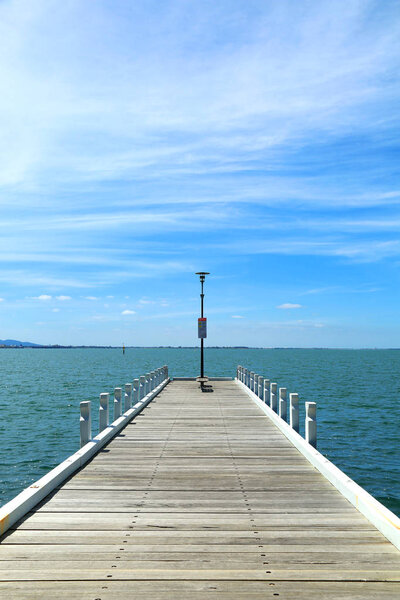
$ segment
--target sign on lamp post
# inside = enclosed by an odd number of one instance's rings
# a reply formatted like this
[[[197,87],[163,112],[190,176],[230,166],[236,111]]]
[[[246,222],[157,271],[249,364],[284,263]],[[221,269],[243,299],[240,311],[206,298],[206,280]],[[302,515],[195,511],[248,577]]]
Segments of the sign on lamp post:
[[[196,274],[200,276],[201,290],[200,299],[201,297],[201,316],[198,320],[198,336],[201,341],[201,346],[200,369],[200,378],[204,380],[204,340],[207,334],[207,321],[204,317],[204,296],[203,285],[205,280],[205,276],[209,274],[208,272],[197,272]],[[201,386],[203,383],[201,381]]]

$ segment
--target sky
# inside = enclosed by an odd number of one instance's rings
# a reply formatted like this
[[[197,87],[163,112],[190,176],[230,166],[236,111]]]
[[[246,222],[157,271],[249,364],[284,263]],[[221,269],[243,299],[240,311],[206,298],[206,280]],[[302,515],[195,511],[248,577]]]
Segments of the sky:
[[[400,1],[255,0],[134,0],[0,0],[0,337],[47,344],[152,345],[196,345],[200,286],[196,271],[210,271],[204,285],[209,345],[331,347],[400,347],[400,151]]]

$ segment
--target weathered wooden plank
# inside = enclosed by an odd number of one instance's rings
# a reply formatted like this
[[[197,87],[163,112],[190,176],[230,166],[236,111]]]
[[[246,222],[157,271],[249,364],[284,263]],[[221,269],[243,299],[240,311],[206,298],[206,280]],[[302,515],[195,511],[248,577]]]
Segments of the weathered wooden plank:
[[[98,475],[77,475],[71,482],[66,484],[63,489],[69,488],[79,490],[79,489],[126,490],[136,490],[144,491],[148,489],[149,479],[139,479],[128,475],[124,476],[119,476],[114,473],[106,476]],[[325,490],[331,486],[324,481],[313,476],[311,478],[306,475],[298,477],[294,475],[283,477],[274,474],[274,477],[263,478],[263,481],[255,480],[252,486],[246,485],[246,492],[260,492],[265,491],[290,492],[295,493],[304,491],[305,486],[311,491]],[[159,489],[166,492],[175,490],[181,492],[187,491],[208,492],[224,491],[231,493],[240,491],[240,485],[232,489],[232,484],[231,486],[224,484],[219,487],[210,488],[205,486],[192,488],[184,485],[171,485],[171,483],[164,484]]]
[[[1,545],[12,544],[95,544],[119,544],[138,545],[152,545],[153,548],[162,545],[194,545],[198,546],[209,545],[217,546],[224,545],[253,545],[257,543],[262,552],[268,547],[268,551],[280,551],[278,547],[284,548],[288,551],[309,551],[309,545],[321,547],[332,546],[356,548],[381,553],[395,550],[377,530],[358,530],[356,537],[353,530],[331,528],[327,527],[322,530],[314,529],[305,530],[292,528],[263,530],[256,535],[253,531],[205,530],[159,530],[135,531],[134,535],[130,532],[114,530],[31,530],[27,529],[9,530]]]
[[[21,559],[0,560],[0,578],[8,578],[9,569],[20,571],[40,571],[44,570],[61,573],[65,570],[79,572],[87,570],[89,576],[91,570],[106,571],[110,568],[110,562],[116,565],[111,567],[119,570],[114,572],[119,574],[120,570],[133,574],[141,570],[162,571],[192,571],[198,569],[202,571],[230,571],[234,569],[241,571],[259,571],[264,575],[270,569],[281,572],[286,571],[323,571],[330,572],[339,568],[347,573],[358,573],[371,565],[371,571],[385,573],[393,579],[400,576],[400,570],[398,561],[390,561],[388,556],[383,567],[375,554],[375,560],[368,561],[362,560],[349,562],[332,559],[333,562],[324,561],[319,562],[315,555],[307,561],[285,561],[282,553],[278,560],[265,560],[257,553],[249,554],[227,553],[217,556],[205,554],[175,558],[169,555],[165,557],[160,553],[156,558],[138,559],[132,555],[129,559],[124,555],[119,557],[113,556],[111,560],[101,556],[93,560],[93,556],[88,555],[89,559],[83,565],[81,560],[66,556],[62,558],[56,557],[44,565],[43,560],[25,558]],[[304,577],[299,574],[299,579]],[[87,575],[81,577],[86,579]]]
[[[328,547],[320,546],[318,550],[289,552],[285,549],[271,552],[260,551],[259,547],[255,545],[247,547],[242,545],[208,546],[163,546],[161,551],[160,546],[153,546],[151,550],[144,550],[141,545],[127,547],[122,549],[117,545],[98,545],[95,549],[89,544],[72,545],[68,544],[34,544],[4,545],[0,548],[0,570],[15,565],[17,569],[24,565],[28,567],[32,561],[50,560],[55,561],[106,561],[121,560],[133,562],[149,561],[153,563],[167,561],[183,561],[193,564],[197,562],[212,564],[218,561],[218,567],[226,563],[251,564],[272,564],[281,568],[288,565],[324,565],[329,569],[333,569],[340,565],[347,569],[351,565],[361,567],[369,564],[380,565],[384,564],[387,569],[400,569],[400,557],[394,548],[392,552],[386,552],[384,562],[378,552],[363,551],[359,549],[346,550],[344,545],[339,550]]]
[[[12,600],[39,600],[46,598],[81,600],[85,598],[100,598],[100,600],[130,600],[137,597],[146,600],[172,600],[189,597],[193,600],[215,599],[222,600],[274,600],[278,597],[288,600],[309,600],[313,598],[321,600],[398,600],[398,584],[375,582],[308,582],[302,581],[300,586],[298,582],[226,581],[205,580],[181,581],[163,581],[161,587],[159,581],[110,581],[105,582],[81,581],[37,581],[33,587],[31,582],[0,582],[0,594]]]
[[[225,568],[211,568],[207,565],[200,563],[191,564],[182,562],[178,564],[165,562],[152,565],[144,561],[136,566],[133,562],[125,563],[121,561],[111,564],[106,560],[103,565],[100,561],[82,563],[78,561],[54,561],[44,563],[38,561],[17,568],[18,562],[14,560],[15,564],[11,571],[10,566],[2,570],[0,566],[0,581],[20,580],[25,581],[50,580],[58,581],[73,580],[91,580],[106,581],[111,578],[115,580],[176,580],[211,579],[218,580],[289,581],[385,581],[400,582],[400,571],[379,569],[374,566],[366,569],[340,569],[329,570],[322,568],[299,568],[303,565],[296,565],[296,570],[271,566],[265,571],[261,566],[248,568],[232,565]]]
[[[230,514],[202,513],[177,513],[173,514],[151,513],[91,513],[82,512],[66,513],[44,512],[39,511],[30,514],[28,519],[17,525],[19,529],[63,529],[102,530],[117,529],[124,530],[128,528],[137,530],[153,528],[163,529],[188,529],[192,530],[212,528],[217,531],[227,529],[235,530],[268,529],[275,527],[297,527],[303,529],[307,527],[317,527],[322,529],[328,526],[342,526],[355,531],[360,530],[370,530],[374,528],[360,515],[337,513],[331,513],[318,515],[313,513],[289,514],[267,514],[261,513],[246,515],[234,513]]]
[[[81,512],[83,502],[87,512],[125,512],[129,509],[144,512],[229,512],[237,513],[253,511],[257,513],[281,513],[284,509],[285,513],[300,512],[337,512],[353,512],[353,508],[344,498],[334,497],[329,493],[302,492],[293,497],[293,493],[250,492],[244,496],[242,492],[194,492],[190,491],[172,492],[164,492],[151,491],[146,494],[142,491],[94,490],[74,490],[66,489],[60,491],[49,500],[41,504],[36,511],[45,512]]]
[[[161,504],[157,506],[149,506],[139,502],[134,502],[124,501],[117,507],[107,502],[87,502],[86,513],[118,513],[130,510],[143,514],[148,513],[156,513],[160,514],[181,512],[202,513],[209,514],[209,510],[212,510],[214,514],[227,514],[227,510],[223,503],[218,504],[210,502],[207,506],[196,505],[195,503],[178,505]],[[284,510],[286,515],[297,514],[329,514],[333,513],[352,514],[351,507],[340,507],[324,506],[310,503],[305,506],[298,505],[286,506]],[[44,512],[77,513],[82,511],[82,503],[78,500],[58,505],[46,506],[36,512]],[[253,505],[253,510],[257,510],[258,514],[262,513],[267,515],[278,514],[282,514],[282,506],[278,504],[279,505],[266,507]],[[233,514],[246,514],[251,512],[251,509],[242,506],[238,504],[232,503],[229,508],[229,512]]]

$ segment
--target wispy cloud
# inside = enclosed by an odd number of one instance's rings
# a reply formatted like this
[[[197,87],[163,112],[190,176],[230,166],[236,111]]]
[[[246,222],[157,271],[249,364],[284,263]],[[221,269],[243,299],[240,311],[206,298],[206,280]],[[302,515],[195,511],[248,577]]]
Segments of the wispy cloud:
[[[42,294],[36,297],[34,297],[31,299],[42,301],[48,301],[52,299],[52,295]]]
[[[316,238],[306,239],[292,238],[286,237],[285,240],[278,239],[268,240],[250,240],[246,241],[246,245],[240,242],[231,242],[218,245],[221,250],[223,249],[240,254],[265,254],[288,255],[298,256],[305,255],[340,257],[354,261],[365,262],[375,262],[388,257],[396,257],[400,255],[400,240],[356,240],[320,239]]]
[[[295,303],[284,303],[276,307],[279,309],[283,309],[286,310],[302,308],[302,305]]]
[[[43,286],[50,288],[60,289],[71,288],[84,288],[91,287],[91,283],[79,278],[79,274],[75,274],[75,277],[68,276],[62,277],[49,274],[45,274],[42,272],[33,273],[28,265],[25,269],[13,270],[14,269],[4,270],[0,274],[0,282],[7,284],[13,288],[39,288]]]
[[[326,286],[328,287],[315,288],[304,291],[298,293],[301,295],[307,295],[330,294],[369,294],[379,292],[385,288],[373,286],[365,286],[356,288],[349,286]]]
[[[267,311],[293,292],[288,283],[301,276],[303,295],[321,295],[325,307],[344,289],[360,290],[360,305],[368,306],[368,291],[391,288],[387,298],[395,298],[400,246],[400,192],[398,184],[398,155],[400,90],[398,85],[400,22],[397,1],[298,2],[284,1],[165,2],[154,5],[143,0],[88,3],[73,0],[55,5],[53,0],[10,0],[0,3],[1,76],[0,114],[1,296],[25,298],[36,312],[60,302],[73,308],[84,322],[89,322],[88,308],[110,298],[109,316],[94,315],[95,320],[121,321],[122,297],[145,319],[190,314],[187,306],[180,311],[182,297],[192,298],[191,275],[201,268],[211,271],[210,304],[233,297],[223,317],[241,318],[235,311],[248,315],[248,298],[255,298],[254,283]],[[164,310],[169,303],[177,310],[169,316]],[[26,323],[35,323],[37,317],[29,314]],[[271,279],[278,290],[270,296]]]
[[[5,52],[1,75],[8,93],[2,95],[1,108],[4,116],[3,183],[40,183],[44,174],[55,179],[74,178],[78,181],[115,179],[140,175],[150,177],[171,171],[190,172],[216,165],[237,170],[260,158],[260,153],[289,144],[301,144],[306,132],[323,130],[326,136],[338,135],[347,130],[349,121],[364,133],[373,126],[377,99],[381,105],[392,100],[392,87],[387,75],[398,67],[396,44],[399,28],[389,11],[381,11],[372,28],[365,26],[374,14],[374,5],[357,2],[306,7],[282,1],[279,6],[271,3],[252,8],[239,5],[234,11],[223,2],[217,7],[203,4],[201,12],[192,2],[191,9],[199,17],[195,29],[188,27],[185,10],[179,11],[166,1],[159,23],[151,19],[141,3],[124,30],[117,10],[111,12],[104,6],[90,11],[90,17],[96,21],[96,28],[86,28],[89,8],[76,2],[66,4],[56,12],[48,10],[49,2],[44,0],[34,4],[22,0],[2,5],[2,36]],[[119,42],[103,47],[98,41],[109,39],[110,29],[119,32]],[[21,147],[8,143],[16,126]],[[35,46],[35,70],[28,49]],[[25,110],[26,121],[19,124],[20,113]],[[97,53],[87,53],[87,47],[98,48]],[[62,52],[63,43],[68,43],[69,53]],[[380,112],[381,125],[385,123],[385,113]],[[362,21],[364,28],[354,32]],[[390,112],[386,119],[391,124]]]
[[[136,314],[136,312],[132,310],[128,309],[126,309],[121,312],[122,315],[131,315]]]

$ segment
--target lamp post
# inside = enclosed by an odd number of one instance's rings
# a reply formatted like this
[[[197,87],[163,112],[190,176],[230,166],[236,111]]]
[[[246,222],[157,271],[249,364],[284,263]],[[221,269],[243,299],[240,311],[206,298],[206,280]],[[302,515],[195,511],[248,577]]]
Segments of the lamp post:
[[[207,272],[198,272],[195,274],[200,276],[201,290],[200,299],[201,297],[201,317],[199,320],[198,332],[198,336],[201,341],[201,352],[200,371],[201,371],[200,375],[201,379],[204,379],[204,339],[206,336],[206,320],[204,317],[204,297],[203,286],[206,275],[210,274]]]

